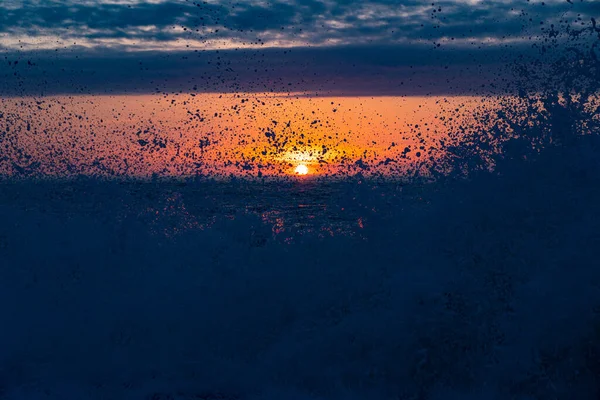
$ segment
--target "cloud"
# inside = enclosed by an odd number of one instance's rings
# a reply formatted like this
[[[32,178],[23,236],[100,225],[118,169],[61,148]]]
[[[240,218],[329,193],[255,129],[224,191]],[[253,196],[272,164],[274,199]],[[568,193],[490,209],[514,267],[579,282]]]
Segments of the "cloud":
[[[472,52],[449,48],[436,48],[426,45],[372,46],[342,46],[283,49],[274,48],[262,49],[167,52],[161,51],[126,53],[115,51],[84,52],[68,50],[61,52],[48,51],[35,53],[10,53],[0,65],[0,95],[7,96],[66,94],[82,94],[252,92],[305,93],[325,95],[413,95],[490,93],[495,90],[490,84],[501,79],[506,72],[507,57],[502,49],[490,48]],[[524,47],[517,52],[525,53],[528,49]]]
[[[552,26],[580,24],[600,11],[599,2],[553,0],[524,2],[515,0],[449,0],[426,2],[419,0],[240,0],[233,2],[218,0],[36,0],[4,0],[0,5],[0,53],[5,59],[0,64],[0,95],[18,94],[155,92],[170,91],[201,92],[275,91],[280,92],[313,91],[334,94],[457,94],[489,91],[510,59],[530,51],[531,37],[542,34]]]
[[[237,2],[192,0],[143,2],[132,0],[66,1],[22,1],[8,0],[0,4],[0,46],[6,50],[17,49],[33,50],[82,46],[89,48],[109,48],[144,51],[157,49],[157,43],[162,42],[165,50],[176,50],[184,45],[196,49],[242,47],[288,47],[372,44],[384,45],[422,41],[434,42],[447,38],[458,40],[466,38],[484,39],[491,37],[498,39],[523,35],[524,24],[528,22],[548,22],[579,13],[584,18],[600,10],[598,3],[581,1],[571,4],[562,0],[551,0],[527,4],[517,0],[485,1],[446,0],[439,2],[384,0],[279,0],[269,1],[241,0]]]

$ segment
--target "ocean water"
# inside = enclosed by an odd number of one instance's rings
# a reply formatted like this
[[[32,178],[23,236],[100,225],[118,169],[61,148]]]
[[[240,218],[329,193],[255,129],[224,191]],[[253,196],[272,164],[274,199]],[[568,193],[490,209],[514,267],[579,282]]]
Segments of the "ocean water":
[[[251,180],[237,179],[229,180],[165,179],[158,181],[128,179],[109,182],[89,179],[41,180],[32,185],[29,181],[9,181],[4,183],[0,198],[4,203],[16,205],[27,211],[41,211],[52,214],[69,213],[105,214],[109,210],[116,215],[133,216],[148,225],[148,229],[158,235],[171,236],[194,230],[210,229],[212,225],[220,221],[242,218],[257,218],[269,229],[271,238],[291,240],[297,235],[314,234],[318,236],[353,235],[364,226],[369,216],[389,212],[404,203],[419,201],[419,185],[391,180],[375,180],[355,178],[343,180],[337,179],[303,177],[290,179],[264,180]]]
[[[600,276],[598,271],[600,218],[596,205],[600,200],[600,146],[594,137],[586,137],[569,146],[548,150],[535,161],[512,161],[498,174],[412,186],[361,180],[353,182],[292,182],[274,185],[260,183],[72,181],[54,182],[4,182],[0,194],[0,270],[1,394],[8,399],[310,399],[483,398],[487,399],[596,398],[598,391]]]

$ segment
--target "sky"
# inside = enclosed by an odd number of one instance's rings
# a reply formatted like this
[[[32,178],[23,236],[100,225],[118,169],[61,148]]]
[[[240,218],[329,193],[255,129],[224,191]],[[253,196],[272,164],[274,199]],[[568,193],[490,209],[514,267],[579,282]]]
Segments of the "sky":
[[[235,1],[147,0],[1,0],[0,11],[0,175],[148,175],[233,174],[257,176],[291,174],[300,163],[308,165],[312,174],[369,172],[397,174],[435,162],[436,150],[455,132],[480,128],[474,117],[484,111],[493,116],[498,96],[514,95],[514,62],[533,61],[553,46],[567,44],[567,30],[589,25],[594,15],[600,15],[600,2],[581,0],[446,0],[438,2],[387,0],[247,0]]]
[[[4,57],[0,72],[3,77],[0,95],[100,93],[148,93],[165,91],[232,92],[264,91],[283,92],[325,92],[329,94],[402,95],[471,94],[494,90],[488,83],[501,80],[505,73],[502,67],[520,55],[531,54],[532,37],[539,37],[554,26],[587,22],[600,11],[600,2],[580,0],[525,1],[521,0],[450,0],[431,2],[412,0],[283,0],[279,1],[103,0],[3,0],[0,4],[0,52]]]
[[[309,167],[311,175],[397,174],[406,172],[407,167],[430,163],[433,152],[431,147],[441,139],[447,139],[447,132],[450,127],[462,124],[475,127],[472,110],[492,105],[477,97],[369,97],[357,96],[335,97],[317,97],[257,93],[246,95],[203,94],[196,96],[119,95],[51,96],[42,98],[0,99],[0,146],[5,145],[4,158],[0,153],[0,175],[31,174],[59,177],[67,175],[136,176],[220,176],[235,175],[247,177],[293,175],[296,167],[301,164]]]

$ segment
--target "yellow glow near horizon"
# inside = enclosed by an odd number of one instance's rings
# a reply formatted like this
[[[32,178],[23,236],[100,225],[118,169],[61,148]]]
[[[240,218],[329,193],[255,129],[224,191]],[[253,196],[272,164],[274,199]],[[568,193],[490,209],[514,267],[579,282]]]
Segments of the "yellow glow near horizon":
[[[0,98],[0,109],[12,118],[0,118],[0,132],[6,132],[14,144],[2,153],[12,162],[0,163],[0,174],[14,174],[22,163],[20,150],[39,164],[35,172],[44,175],[111,174],[146,177],[155,174],[169,176],[207,175],[266,176],[318,176],[354,173],[359,170],[364,173],[402,174],[412,161],[402,158],[404,149],[410,146],[409,156],[418,162],[430,156],[426,151],[440,139],[446,140],[451,126],[474,126],[472,110],[482,105],[483,97],[305,97],[264,93],[229,94],[207,93],[195,95],[114,95],[47,96],[40,105],[38,98]],[[367,171],[362,165],[371,166]]]
[[[295,169],[295,173],[299,175],[307,175],[309,171],[307,166],[303,164],[299,164]]]

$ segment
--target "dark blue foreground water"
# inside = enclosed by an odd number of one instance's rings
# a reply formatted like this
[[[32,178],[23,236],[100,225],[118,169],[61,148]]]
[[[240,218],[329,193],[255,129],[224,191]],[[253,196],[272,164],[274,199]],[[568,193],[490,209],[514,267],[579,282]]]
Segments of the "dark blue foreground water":
[[[285,184],[181,182],[29,181],[5,182],[0,185],[0,399],[597,399],[600,394],[600,151],[596,140],[583,139],[569,148],[549,149],[535,162],[512,162],[491,173],[419,186],[349,182],[290,182]]]

